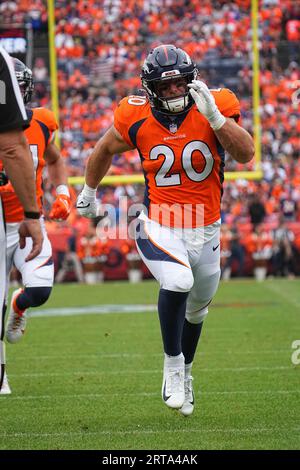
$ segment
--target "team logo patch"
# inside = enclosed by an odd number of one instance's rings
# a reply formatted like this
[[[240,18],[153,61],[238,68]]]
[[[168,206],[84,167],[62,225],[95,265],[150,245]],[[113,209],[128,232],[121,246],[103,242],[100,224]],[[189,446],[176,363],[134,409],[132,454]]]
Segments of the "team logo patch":
[[[176,123],[170,123],[169,125],[169,129],[171,133],[175,134],[177,131],[178,130],[177,125]]]

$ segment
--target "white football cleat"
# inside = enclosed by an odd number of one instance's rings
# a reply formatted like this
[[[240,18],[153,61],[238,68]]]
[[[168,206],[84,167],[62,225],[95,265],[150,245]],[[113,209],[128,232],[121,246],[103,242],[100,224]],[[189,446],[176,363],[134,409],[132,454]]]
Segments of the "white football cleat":
[[[6,373],[4,373],[4,377],[2,385],[0,392],[0,395],[8,395],[12,393],[9,385]]]
[[[178,409],[182,407],[184,402],[185,397],[184,388],[184,357],[182,365],[177,367],[164,365],[164,369],[162,389],[162,398],[166,405],[171,408]]]
[[[185,416],[188,416],[192,414],[194,409],[194,396],[192,383],[193,379],[194,378],[190,375],[185,377],[184,381],[185,397],[184,402],[182,406],[179,411]]]
[[[26,317],[25,310],[22,315],[20,315],[14,311],[13,304],[16,297],[21,293],[23,289],[21,288],[14,291],[11,299],[10,310],[6,327],[6,338],[9,343],[15,343],[21,340],[25,331],[26,325]]]

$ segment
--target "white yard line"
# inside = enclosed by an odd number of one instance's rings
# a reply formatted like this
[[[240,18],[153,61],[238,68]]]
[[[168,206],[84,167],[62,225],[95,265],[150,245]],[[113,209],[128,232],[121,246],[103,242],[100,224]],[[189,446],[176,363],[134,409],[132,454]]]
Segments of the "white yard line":
[[[157,305],[147,304],[106,304],[101,305],[92,305],[80,307],[49,308],[47,309],[30,310],[28,313],[28,317],[36,318],[45,317],[58,317],[73,316],[91,314],[101,314],[124,313],[132,313],[157,312]]]
[[[264,282],[264,287],[268,290],[277,295],[283,299],[288,303],[299,309],[299,314],[300,312],[300,300],[298,301],[295,297],[291,297],[287,292],[279,288],[274,285],[270,284],[267,281],[265,284]]]
[[[117,430],[111,430],[113,429],[91,432],[82,431],[74,432],[64,432],[42,433],[26,432],[0,433],[0,437],[7,438],[32,438],[65,437],[71,436],[76,437],[76,436],[81,437],[91,436],[135,434],[164,434],[169,433],[173,434],[184,433],[198,433],[202,434],[211,433],[216,433],[227,434],[225,433],[236,434],[261,433],[273,433],[277,435],[278,431],[282,432],[286,431],[286,433],[300,432],[300,426],[296,427],[288,427],[282,428],[278,427],[272,428],[255,427],[251,428],[203,428],[195,429],[191,428],[185,429],[180,428],[176,429],[147,429]]]
[[[136,370],[130,369],[126,370],[122,369],[122,370],[107,371],[99,370],[76,371],[68,372],[28,373],[9,374],[9,377],[30,377],[34,378],[45,377],[59,377],[66,376],[83,375],[81,376],[90,375],[120,375],[143,374],[161,374],[161,369],[149,370],[148,369],[142,370]],[[237,372],[260,371],[287,370],[292,370],[295,368],[291,365],[292,366],[277,366],[263,367],[257,366],[253,367],[219,368],[203,368],[199,369],[199,373],[204,372],[212,373],[225,371],[226,372]]]
[[[283,353],[284,354],[291,355],[291,348],[287,349],[261,350],[243,351],[245,350],[237,351],[220,350],[212,351],[201,351],[202,357],[213,355],[211,356],[229,355],[256,355],[263,354],[267,355],[269,354],[274,355]],[[98,359],[131,358],[159,357],[163,357],[162,353],[154,353],[150,354],[146,353],[122,353],[106,354],[100,353],[98,354],[76,354],[76,359]],[[40,355],[37,351],[35,358],[31,355],[23,355],[18,358],[18,362],[23,360],[26,361],[30,360],[34,360],[41,361],[39,360],[70,359],[74,359],[74,354]]]
[[[157,313],[157,304],[98,304],[96,305],[90,305],[78,307],[60,307],[40,309],[30,309],[27,315],[31,318],[63,317],[83,315],[114,314],[122,314],[147,313]],[[266,286],[270,291],[279,295],[290,303],[298,308],[300,307],[300,302],[289,297],[289,295],[277,290],[271,285],[266,284]],[[219,307],[217,303],[211,305],[212,309]],[[230,308],[230,304],[224,304],[224,308]],[[228,328],[220,328],[220,330],[231,330],[232,328]],[[245,306],[250,307],[247,303]],[[256,305],[252,306],[256,308]]]
[[[2,395],[10,400],[8,401],[15,400],[23,401],[30,400],[46,400],[69,399],[90,399],[92,400],[97,399],[101,399],[109,397],[116,397],[120,398],[120,393],[108,393],[99,393],[77,394],[66,394],[60,395],[56,394],[50,395],[40,395],[16,396]],[[231,395],[288,395],[293,394],[298,395],[300,394],[300,390],[266,390],[262,391],[234,390],[232,391],[206,391],[195,393],[195,395],[200,397],[208,395],[208,396]],[[135,393],[122,393],[122,397],[151,397],[158,396],[158,392],[139,392]]]

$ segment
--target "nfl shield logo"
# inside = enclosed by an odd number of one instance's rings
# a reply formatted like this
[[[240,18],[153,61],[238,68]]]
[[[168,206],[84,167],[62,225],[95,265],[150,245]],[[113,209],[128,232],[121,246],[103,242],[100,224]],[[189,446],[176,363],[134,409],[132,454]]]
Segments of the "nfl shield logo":
[[[177,124],[175,123],[170,123],[169,128],[170,132],[172,133],[176,133],[177,131]]]

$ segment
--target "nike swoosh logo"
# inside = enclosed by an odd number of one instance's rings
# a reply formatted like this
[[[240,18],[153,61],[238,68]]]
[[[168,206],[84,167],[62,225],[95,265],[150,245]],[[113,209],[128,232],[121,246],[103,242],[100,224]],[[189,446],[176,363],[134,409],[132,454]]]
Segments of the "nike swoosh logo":
[[[89,202],[88,204],[84,206],[83,203],[84,202],[81,202],[77,204],[76,207],[79,208],[87,208],[91,205],[90,204]]]
[[[215,247],[213,247],[213,251],[216,251],[220,244],[219,244]]]
[[[171,397],[169,396],[167,396],[166,393],[166,380],[165,382],[163,392],[163,400],[166,401]]]

